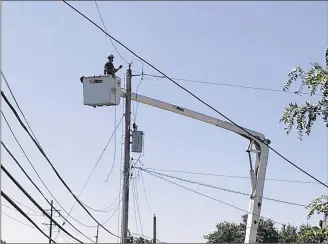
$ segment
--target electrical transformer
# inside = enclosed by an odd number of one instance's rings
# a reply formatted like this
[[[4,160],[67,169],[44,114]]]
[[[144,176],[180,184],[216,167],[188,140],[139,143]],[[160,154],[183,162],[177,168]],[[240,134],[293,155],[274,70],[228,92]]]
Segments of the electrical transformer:
[[[134,130],[132,133],[132,147],[131,151],[135,153],[142,153],[143,147],[143,140],[144,132],[142,131]]]

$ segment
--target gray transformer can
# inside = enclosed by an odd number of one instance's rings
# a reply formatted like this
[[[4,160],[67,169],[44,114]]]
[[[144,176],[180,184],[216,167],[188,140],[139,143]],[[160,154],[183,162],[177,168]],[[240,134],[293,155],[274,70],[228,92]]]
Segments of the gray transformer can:
[[[132,133],[132,152],[137,153],[142,153],[143,149],[143,143],[144,137],[143,139],[144,133],[143,131],[134,130]]]

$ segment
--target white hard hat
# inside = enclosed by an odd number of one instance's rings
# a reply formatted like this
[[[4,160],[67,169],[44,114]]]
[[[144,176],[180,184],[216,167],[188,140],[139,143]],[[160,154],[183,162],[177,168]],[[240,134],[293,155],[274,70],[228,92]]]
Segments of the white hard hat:
[[[114,58],[113,54],[108,54],[107,58]]]

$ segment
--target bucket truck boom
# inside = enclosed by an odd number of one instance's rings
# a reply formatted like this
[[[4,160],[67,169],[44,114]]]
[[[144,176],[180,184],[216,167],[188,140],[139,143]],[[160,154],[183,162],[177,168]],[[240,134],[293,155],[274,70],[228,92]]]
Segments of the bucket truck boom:
[[[256,241],[257,232],[259,223],[262,204],[262,198],[264,186],[264,182],[268,158],[269,149],[266,145],[270,144],[270,140],[266,139],[264,135],[246,128],[241,129],[240,127],[232,123],[225,121],[200,113],[178,106],[161,101],[148,97],[137,94],[131,93],[131,100],[178,114],[204,122],[233,132],[249,140],[249,145],[247,151],[246,151],[249,155],[251,187],[250,201],[249,206],[246,230],[245,243],[255,243]],[[255,153],[256,156],[254,168],[250,153]],[[125,90],[122,89],[121,97],[125,98]]]

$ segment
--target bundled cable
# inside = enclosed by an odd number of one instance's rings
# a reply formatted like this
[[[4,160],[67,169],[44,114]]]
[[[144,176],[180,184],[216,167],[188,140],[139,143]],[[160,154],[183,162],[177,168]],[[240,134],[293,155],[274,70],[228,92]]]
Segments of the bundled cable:
[[[115,234],[110,231],[97,220],[88,210],[73,192],[61,176],[48,157],[42,148],[39,144],[34,138],[29,131],[23,122],[15,109],[9,101],[5,95],[3,91],[1,91],[1,95],[14,114],[15,116],[18,120],[20,124],[30,137],[41,153],[45,158],[55,173],[56,175],[65,187],[79,204],[92,219],[101,227],[107,232],[112,235],[116,237],[120,238],[119,236]]]
[[[24,194],[43,214],[44,215],[56,225],[62,231],[73,239],[80,243],[84,243],[72,235],[67,231],[61,225],[57,223],[57,221],[52,218],[36,201],[17,181],[6,169],[2,163],[1,168],[2,170],[11,180]],[[12,200],[10,203],[12,204]],[[8,200],[7,197],[6,200]],[[17,209],[16,206],[15,208]]]
[[[57,243],[53,240],[45,233],[44,232],[28,215],[16,204],[10,198],[9,196],[2,191],[1,190],[1,195],[19,212],[37,229],[48,239],[54,243]]]

